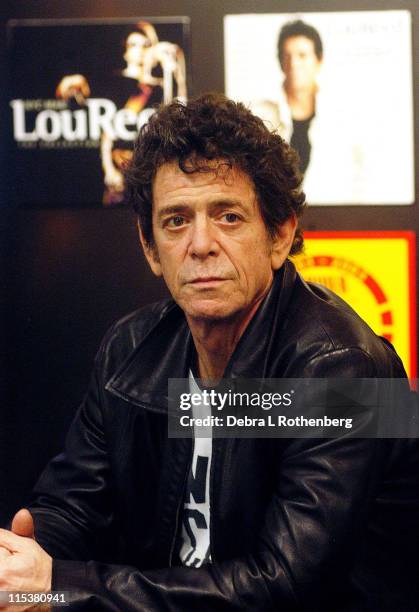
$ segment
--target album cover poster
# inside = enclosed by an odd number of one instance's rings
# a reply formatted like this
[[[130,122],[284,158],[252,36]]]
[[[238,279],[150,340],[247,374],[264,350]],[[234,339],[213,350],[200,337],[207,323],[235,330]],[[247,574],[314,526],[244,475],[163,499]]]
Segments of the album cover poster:
[[[123,184],[122,167],[132,154],[133,143],[140,127],[145,124],[158,105],[176,98],[186,100],[188,92],[189,19],[184,17],[162,18],[145,18],[125,20],[74,20],[13,21],[8,23],[9,51],[11,144],[13,164],[13,198],[22,207],[112,207],[123,203]]]
[[[345,12],[228,15],[224,18],[226,95],[250,105],[265,121],[269,127],[276,129],[299,153],[301,171],[304,175],[304,187],[309,203],[320,205],[331,204],[397,204],[406,205],[414,202],[413,117],[411,27],[411,17],[408,11],[357,11]]]

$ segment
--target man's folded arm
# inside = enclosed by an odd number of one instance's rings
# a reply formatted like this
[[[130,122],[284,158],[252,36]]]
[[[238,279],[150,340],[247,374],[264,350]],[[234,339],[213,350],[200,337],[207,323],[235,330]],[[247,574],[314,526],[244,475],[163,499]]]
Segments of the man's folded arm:
[[[278,492],[270,502],[255,550],[251,553],[233,559],[206,565],[200,568],[174,567],[141,571],[137,568],[99,563],[55,560],[53,566],[53,590],[71,590],[71,599],[81,610],[96,606],[102,610],[187,611],[240,610],[297,610],[311,601],[314,610],[333,582],[333,578],[344,571],[342,564],[344,558],[350,564],[353,543],[357,540],[372,495],[371,484],[382,457],[377,440],[348,438],[344,439],[304,440],[291,444],[279,475]]]
[[[92,496],[93,505],[82,518],[66,514],[64,509],[58,536],[50,537],[50,525],[44,522],[43,509],[35,509],[37,538],[55,558],[53,565],[53,590],[69,590],[74,609],[129,610],[164,611],[246,610],[294,610],[310,601],[314,606],[327,591],[326,585],[345,570],[341,564],[351,561],[352,547],[358,536],[375,493],[373,485],[383,464],[383,447],[379,440],[365,439],[359,436],[368,424],[369,415],[357,420],[351,432],[334,439],[294,439],[278,446],[277,465],[271,467],[277,471],[277,488],[268,506],[254,550],[239,557],[206,565],[200,568],[174,567],[150,570],[83,560],[88,558],[88,548],[79,556],[73,545],[68,556],[65,541],[71,539],[75,529],[82,542],[87,522],[97,519],[102,528],[110,521],[110,513]],[[84,422],[83,426],[75,420],[75,431],[84,437],[87,448],[100,445],[92,431],[93,422]],[[105,460],[103,456],[103,473],[98,478],[97,487],[100,500],[106,476]],[[60,482],[66,482],[57,462],[55,473]],[[354,376],[353,365],[347,371],[340,369],[341,376]],[[364,357],[359,354],[356,371],[365,374],[358,367]],[[339,357],[348,363],[349,353],[345,352]],[[44,527],[48,533],[48,545],[43,537]],[[59,557],[60,546],[64,551],[65,560]],[[89,450],[81,453],[89,460]],[[75,525],[65,529],[75,518]],[[88,433],[81,431],[88,425]]]

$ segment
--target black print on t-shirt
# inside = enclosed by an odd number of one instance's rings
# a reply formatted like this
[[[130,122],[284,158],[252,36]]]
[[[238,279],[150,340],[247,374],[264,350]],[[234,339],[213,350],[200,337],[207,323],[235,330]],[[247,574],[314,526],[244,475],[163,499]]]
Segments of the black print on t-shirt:
[[[198,455],[196,461],[195,474],[191,468],[188,480],[188,487],[186,497],[187,502],[191,507],[184,507],[183,514],[183,526],[189,540],[189,545],[182,555],[182,563],[191,567],[199,567],[210,559],[210,553],[209,542],[203,551],[202,542],[202,537],[199,533],[200,530],[208,530],[208,525],[205,516],[201,510],[194,506],[197,504],[208,504],[208,500],[206,500],[206,483],[208,475],[208,470],[209,458]],[[201,546],[198,545],[198,541],[201,541]]]
[[[194,476],[191,469],[189,477],[188,485],[189,493],[189,503],[192,503],[192,496],[196,504],[197,503],[205,503],[205,496],[206,480],[208,465],[208,457],[197,456],[195,475]]]
[[[191,548],[190,552],[183,561],[185,565],[197,566],[195,565],[200,564],[201,560],[196,556],[191,563],[191,556],[195,553],[196,545],[196,540],[195,536],[193,532],[193,528],[192,521],[194,521],[197,528],[200,529],[207,529],[207,524],[204,516],[199,510],[187,508],[184,512],[184,526],[190,540]]]

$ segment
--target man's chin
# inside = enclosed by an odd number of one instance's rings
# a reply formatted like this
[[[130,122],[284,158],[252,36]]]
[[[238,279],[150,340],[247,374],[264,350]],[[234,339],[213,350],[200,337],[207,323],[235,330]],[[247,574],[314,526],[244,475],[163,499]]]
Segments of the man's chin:
[[[222,304],[212,300],[208,300],[193,304],[189,304],[186,308],[181,305],[187,317],[196,320],[208,320],[219,321],[228,319],[236,314],[236,309],[224,301]]]

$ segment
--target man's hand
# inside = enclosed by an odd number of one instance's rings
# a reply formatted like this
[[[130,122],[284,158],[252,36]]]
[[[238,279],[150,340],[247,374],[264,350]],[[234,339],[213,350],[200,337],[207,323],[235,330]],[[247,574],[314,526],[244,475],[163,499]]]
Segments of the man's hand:
[[[51,590],[52,558],[34,541],[34,527],[32,517],[28,510],[22,509],[13,518],[11,531],[0,529],[0,591],[47,592]]]
[[[35,539],[34,532],[34,525],[33,521],[32,516],[28,510],[24,508],[18,511],[15,515],[12,522],[11,529],[12,532],[17,535],[30,538]]]
[[[62,78],[56,89],[56,97],[61,98],[67,101],[73,97],[79,105],[84,105],[86,102],[86,98],[90,97],[90,88],[85,76],[78,74],[68,75]]]

